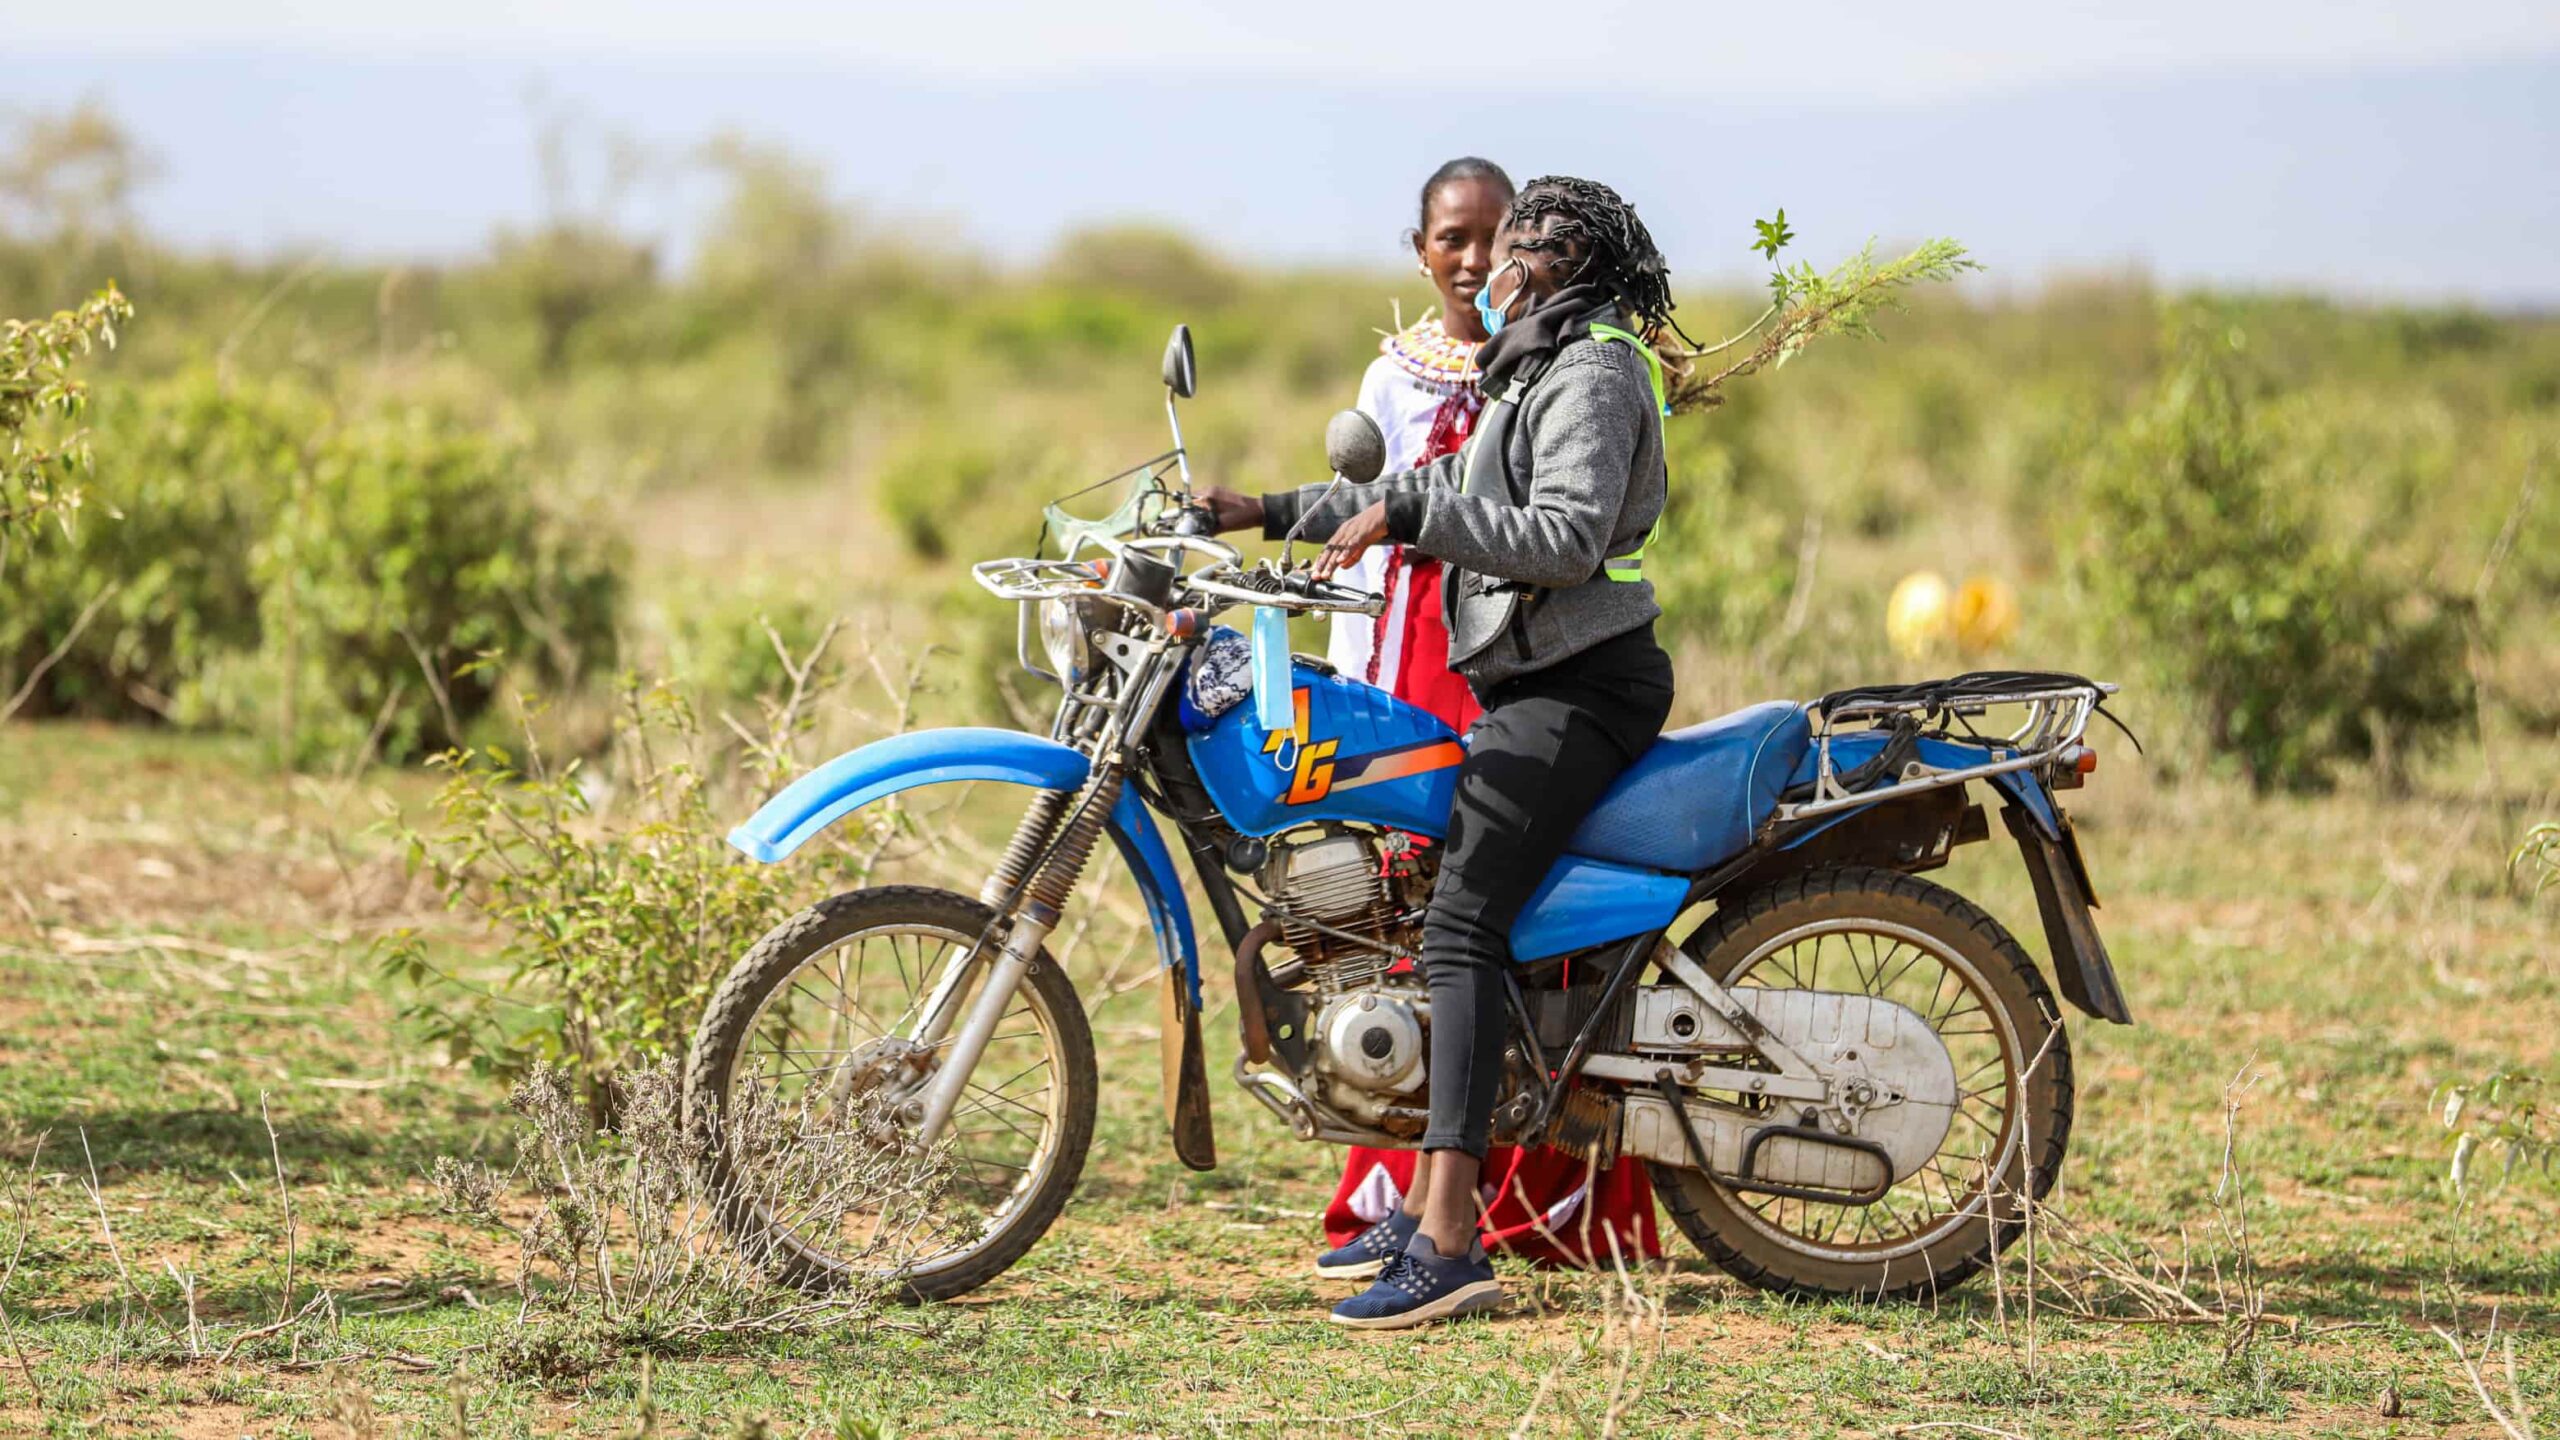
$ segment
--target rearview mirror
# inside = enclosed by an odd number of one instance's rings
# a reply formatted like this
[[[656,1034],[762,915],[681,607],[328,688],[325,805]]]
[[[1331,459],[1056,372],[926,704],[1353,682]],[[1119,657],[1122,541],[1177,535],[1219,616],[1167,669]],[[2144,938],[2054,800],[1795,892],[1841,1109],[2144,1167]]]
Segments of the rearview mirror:
[[[1193,347],[1187,323],[1175,327],[1164,354],[1162,372],[1164,384],[1175,395],[1184,399],[1192,398],[1196,389],[1196,367]]]
[[[1371,417],[1359,410],[1345,410],[1333,415],[1326,428],[1326,453],[1329,466],[1334,474],[1351,483],[1366,483],[1377,478],[1385,466],[1384,440],[1379,427]]]

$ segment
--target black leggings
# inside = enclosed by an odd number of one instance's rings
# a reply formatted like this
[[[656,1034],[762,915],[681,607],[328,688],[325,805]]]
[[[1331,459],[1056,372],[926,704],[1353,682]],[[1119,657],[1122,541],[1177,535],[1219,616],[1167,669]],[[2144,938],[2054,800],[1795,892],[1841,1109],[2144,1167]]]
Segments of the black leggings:
[[[1544,669],[1511,679],[1489,693],[1461,765],[1441,864],[1423,927],[1423,955],[1430,1000],[1429,1123],[1421,1147],[1485,1155],[1508,1029],[1505,972],[1512,961],[1509,932],[1529,897],[1564,851],[1568,838],[1615,779],[1656,738],[1672,704],[1672,669],[1648,624]]]

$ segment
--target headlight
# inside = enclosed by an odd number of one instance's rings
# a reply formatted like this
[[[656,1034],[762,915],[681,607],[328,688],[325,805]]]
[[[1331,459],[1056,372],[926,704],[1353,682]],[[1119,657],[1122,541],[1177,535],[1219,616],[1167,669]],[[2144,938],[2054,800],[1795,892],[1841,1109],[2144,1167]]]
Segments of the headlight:
[[[1071,686],[1081,681],[1090,666],[1093,652],[1078,607],[1062,598],[1039,602],[1038,623],[1041,640],[1052,670],[1065,683]]]

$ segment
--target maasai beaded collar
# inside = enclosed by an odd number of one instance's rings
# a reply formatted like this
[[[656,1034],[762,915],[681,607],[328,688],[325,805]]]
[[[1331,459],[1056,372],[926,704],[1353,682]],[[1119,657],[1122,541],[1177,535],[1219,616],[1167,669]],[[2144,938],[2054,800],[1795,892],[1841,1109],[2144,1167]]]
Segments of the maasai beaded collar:
[[[1452,338],[1436,316],[1426,318],[1381,342],[1381,352],[1409,376],[1426,382],[1448,385],[1473,384],[1480,376],[1473,359],[1480,345]]]

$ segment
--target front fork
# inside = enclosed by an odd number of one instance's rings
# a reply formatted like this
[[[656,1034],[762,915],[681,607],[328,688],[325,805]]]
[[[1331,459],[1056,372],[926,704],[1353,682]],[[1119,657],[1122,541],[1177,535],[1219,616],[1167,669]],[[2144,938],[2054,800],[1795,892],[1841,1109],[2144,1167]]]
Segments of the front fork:
[[[924,1090],[906,1103],[905,1117],[917,1127],[918,1142],[929,1148],[942,1138],[976,1068],[1062,911],[1118,798],[1123,778],[1113,770],[1101,772],[1082,792],[1044,791],[1035,797],[981,896],[999,912],[989,932],[1002,925],[1004,937],[975,998],[963,1009],[960,1003],[987,937],[948,963],[924,1004],[909,1038],[924,1052],[943,1051]]]

